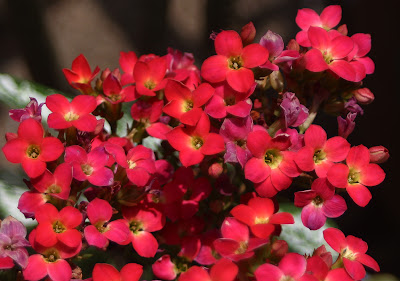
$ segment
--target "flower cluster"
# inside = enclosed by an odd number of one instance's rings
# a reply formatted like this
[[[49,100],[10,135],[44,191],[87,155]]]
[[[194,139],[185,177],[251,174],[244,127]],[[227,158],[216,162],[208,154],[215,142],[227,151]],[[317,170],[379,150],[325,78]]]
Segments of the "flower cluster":
[[[278,238],[286,225],[295,223],[292,213],[279,211],[280,200],[278,196],[284,189],[294,193],[294,206],[301,208],[301,220],[305,227],[315,231],[324,226],[327,219],[341,216],[348,210],[344,197],[350,197],[358,206],[365,207],[372,198],[369,188],[380,184],[386,176],[379,164],[389,159],[388,151],[383,147],[352,146],[346,139],[354,129],[356,116],[364,113],[361,106],[373,101],[374,95],[360,82],[374,71],[374,63],[367,55],[371,47],[371,35],[359,33],[349,36],[346,25],[337,26],[341,19],[341,7],[336,5],[325,8],[320,15],[309,9],[298,10],[296,21],[301,30],[286,46],[279,35],[270,30],[255,43],[256,30],[251,22],[239,31],[225,30],[213,35],[216,54],[206,59],[198,69],[192,55],[171,49],[163,56],[152,54],[138,56],[133,52],[120,52],[119,68],[100,70],[97,66],[93,71],[83,55],[79,55],[64,73],[70,85],[80,93],[71,100],[59,94],[48,95],[45,105],[51,112],[44,127],[41,122],[41,105],[33,97],[25,109],[12,110],[9,115],[19,123],[18,132],[6,134],[7,142],[2,150],[8,161],[21,164],[29,180],[25,181],[29,189],[20,198],[18,208],[25,216],[37,220],[37,225],[25,241],[26,231],[22,224],[10,217],[2,221],[0,231],[0,269],[17,268],[26,280],[40,280],[46,277],[54,281],[85,280],[186,280],[326,281],[361,280],[366,274],[364,265],[379,272],[377,261],[366,254],[367,243],[332,227],[324,231],[325,240],[339,255],[335,262],[323,245],[306,253],[289,252],[289,242]],[[329,138],[323,127],[312,123],[320,111],[338,116],[338,135]],[[83,272],[79,266],[82,260],[95,263],[92,272]],[[110,259],[95,259],[89,252],[106,253]],[[158,140],[159,146],[153,151],[145,140]],[[131,114],[131,124],[123,124],[121,117]],[[29,256],[25,247],[32,247],[35,253]]]

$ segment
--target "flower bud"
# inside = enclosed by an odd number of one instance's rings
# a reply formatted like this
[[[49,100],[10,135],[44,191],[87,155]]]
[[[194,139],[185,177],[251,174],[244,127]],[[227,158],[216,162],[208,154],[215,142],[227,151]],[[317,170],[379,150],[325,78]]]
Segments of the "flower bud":
[[[364,105],[372,103],[372,102],[374,99],[374,94],[367,88],[361,88],[353,92],[353,94],[356,99],[360,104],[364,104]]]
[[[223,170],[223,165],[220,163],[213,163],[208,169],[208,173],[211,177],[216,178],[217,178],[222,174]]]
[[[152,266],[153,273],[159,278],[166,280],[173,280],[176,278],[177,274],[177,270],[175,265],[171,260],[169,255],[164,255],[158,259]]]
[[[240,34],[242,41],[244,46],[248,45],[252,43],[256,34],[256,31],[253,23],[251,22],[249,22],[249,23],[242,27]]]
[[[389,150],[382,146],[375,146],[370,148],[369,147],[370,157],[370,162],[378,164],[383,163],[387,161],[389,157]]]

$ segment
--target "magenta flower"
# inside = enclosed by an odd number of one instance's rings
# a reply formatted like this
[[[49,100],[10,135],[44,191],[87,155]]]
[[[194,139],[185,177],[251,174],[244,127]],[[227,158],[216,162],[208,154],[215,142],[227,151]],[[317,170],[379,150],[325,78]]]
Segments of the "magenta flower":
[[[346,59],[347,57],[353,49],[354,45],[353,40],[349,37],[338,34],[337,36],[331,36],[325,29],[318,27],[310,27],[308,31],[308,35],[311,43],[312,49],[307,52],[304,56],[305,64],[306,69],[313,72],[320,72],[329,69],[340,77],[348,81],[357,82],[361,81],[358,69],[353,67]]]
[[[65,154],[65,162],[71,164],[73,168],[73,177],[79,181],[83,181],[88,180],[92,184],[98,186],[107,186],[111,185],[114,181],[114,173],[108,168],[104,166],[108,163],[109,156],[106,152],[104,147],[97,147],[88,153],[81,147],[76,145],[67,147]]]
[[[284,44],[283,40],[281,36],[269,30],[268,30],[266,34],[260,39],[260,45],[266,48],[269,52],[269,60],[259,67],[269,69],[273,71],[279,71],[279,63],[287,62],[295,60],[300,57],[299,51],[293,50],[284,50]]]
[[[90,202],[87,207],[87,214],[91,225],[85,227],[84,232],[85,238],[89,245],[98,247],[99,248],[104,248],[108,246],[110,240],[119,244],[121,244],[128,239],[129,235],[129,230],[126,224],[125,220],[121,219],[110,222],[113,213],[111,205],[106,201],[102,199],[96,198]]]
[[[14,265],[13,260],[24,269],[28,263],[28,253],[25,247],[30,247],[30,243],[25,239],[27,232],[25,226],[20,222],[11,216],[9,216],[0,222],[0,269],[4,269],[13,267]]]
[[[304,123],[308,116],[308,108],[301,104],[295,94],[291,92],[287,92],[283,94],[282,99],[280,106],[283,112],[282,116],[285,123],[285,127],[297,127],[302,124]]]
[[[11,109],[9,112],[9,116],[14,120],[18,122],[21,122],[29,118],[32,118],[40,122],[42,117],[41,114],[41,109],[44,104],[45,103],[38,104],[37,100],[34,98],[30,97],[30,101],[27,106],[23,109]]]
[[[320,228],[326,223],[326,217],[333,218],[339,217],[346,211],[347,207],[344,199],[340,196],[335,194],[334,186],[330,185],[326,178],[318,178],[312,183],[311,190],[296,192],[294,203],[296,207],[302,207],[301,217],[303,224],[311,230],[315,230]]]

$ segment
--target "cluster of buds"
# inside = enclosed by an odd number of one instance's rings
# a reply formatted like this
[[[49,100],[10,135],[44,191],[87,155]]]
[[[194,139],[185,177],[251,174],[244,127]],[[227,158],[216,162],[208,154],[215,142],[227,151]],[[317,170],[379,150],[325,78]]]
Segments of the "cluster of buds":
[[[2,222],[0,230],[0,269],[21,270],[24,280],[51,280],[55,281],[88,280],[189,280],[354,281],[363,279],[366,274],[364,265],[379,272],[377,262],[367,254],[367,243],[332,227],[324,230],[325,241],[339,254],[336,262],[323,245],[306,253],[290,253],[288,241],[278,239],[286,224],[295,223],[292,214],[279,211],[278,194],[284,190],[294,191],[294,206],[301,208],[301,219],[304,226],[312,230],[322,229],[328,218],[336,218],[346,213],[347,207],[344,197],[348,196],[360,207],[366,206],[372,198],[369,188],[380,184],[386,175],[379,165],[389,158],[388,150],[381,146],[368,148],[362,145],[352,146],[346,139],[354,129],[356,116],[363,113],[362,106],[373,101],[374,95],[362,85],[362,80],[374,71],[374,63],[367,55],[371,47],[370,35],[360,33],[349,36],[346,25],[337,26],[341,19],[341,8],[335,4],[324,9],[320,15],[309,9],[299,10],[295,21],[302,30],[285,47],[281,36],[269,30],[258,42],[254,42],[256,31],[252,23],[245,25],[240,32],[225,30],[213,36],[216,54],[208,58],[197,69],[192,55],[171,49],[163,56],[152,54],[138,56],[133,52],[121,52],[118,69],[92,69],[84,56],[80,55],[73,61],[71,69],[62,70],[70,85],[81,93],[71,100],[59,94],[48,95],[45,105],[51,112],[47,119],[48,131],[41,123],[41,105],[33,98],[25,109],[11,110],[10,115],[19,125],[17,134],[8,132],[3,152],[8,161],[21,164],[28,178],[25,182],[29,190],[22,194],[17,207],[25,216],[37,220],[37,225],[29,234],[29,242],[25,240],[26,230],[22,224],[10,217]],[[320,110],[338,118],[338,135],[330,138],[322,127],[312,123]],[[92,259],[85,251],[107,252],[108,260]],[[81,261],[96,263],[92,272],[82,271],[79,266]],[[149,149],[144,139],[158,139],[160,144],[157,150]],[[130,112],[132,124],[123,124],[121,118]],[[35,252],[29,256],[25,247],[32,247]],[[126,133],[120,134],[120,127],[127,128]]]

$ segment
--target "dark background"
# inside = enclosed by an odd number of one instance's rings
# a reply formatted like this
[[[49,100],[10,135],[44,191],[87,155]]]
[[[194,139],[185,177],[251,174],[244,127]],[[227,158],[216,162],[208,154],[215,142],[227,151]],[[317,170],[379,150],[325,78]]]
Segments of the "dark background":
[[[298,9],[308,7],[320,13],[325,5],[340,4],[343,9],[342,23],[347,23],[349,35],[360,32],[372,34],[372,50],[369,55],[376,64],[376,72],[365,79],[365,85],[375,94],[376,100],[365,108],[365,115],[357,118],[357,127],[349,139],[352,145],[363,144],[368,147],[382,144],[390,150],[391,159],[382,166],[387,174],[385,182],[371,189],[374,198],[364,209],[348,201],[349,210],[337,221],[345,234],[363,238],[369,245],[368,254],[376,259],[384,272],[400,276],[400,270],[398,265],[400,217],[400,187],[396,180],[400,167],[397,163],[398,148],[397,129],[399,108],[398,74],[399,54],[397,42],[399,34],[398,13],[394,6],[395,1],[349,0],[338,1],[318,0],[172,0],[109,1],[103,0],[57,0],[49,1],[27,0],[0,0],[0,73],[8,73],[20,78],[32,80],[63,91],[71,91],[60,69],[70,67],[72,60],[81,53],[87,57],[92,67],[99,65],[102,69],[118,67],[119,52],[133,50],[139,55],[150,53],[164,55],[168,46],[195,54],[197,66],[208,56],[214,54],[213,42],[208,39],[211,32],[226,29],[238,30],[252,20],[257,30],[257,41],[269,29],[280,34],[287,43],[299,31],[294,21]],[[337,128],[336,119],[317,120],[328,125],[328,136],[335,136]],[[8,108],[0,105],[0,118],[3,130],[7,126]],[[1,154],[1,169],[10,169]]]

